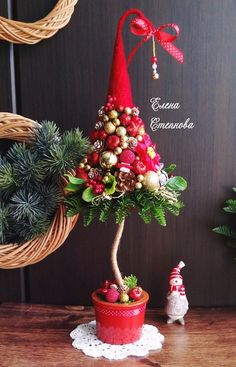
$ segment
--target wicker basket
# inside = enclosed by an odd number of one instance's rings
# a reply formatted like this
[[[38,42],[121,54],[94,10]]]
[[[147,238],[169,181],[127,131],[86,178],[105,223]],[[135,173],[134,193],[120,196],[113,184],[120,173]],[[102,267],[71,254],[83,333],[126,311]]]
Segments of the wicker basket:
[[[66,218],[65,213],[64,206],[61,204],[56,213],[51,225],[48,230],[47,233],[33,240],[27,242],[21,245],[12,244],[0,245],[0,267],[5,269],[18,268],[33,264],[39,262],[62,245],[78,220],[78,216],[74,216],[73,218]],[[35,132],[38,126],[38,123],[22,116],[10,113],[0,113],[0,139],[9,139],[24,142],[31,142],[34,138]]]

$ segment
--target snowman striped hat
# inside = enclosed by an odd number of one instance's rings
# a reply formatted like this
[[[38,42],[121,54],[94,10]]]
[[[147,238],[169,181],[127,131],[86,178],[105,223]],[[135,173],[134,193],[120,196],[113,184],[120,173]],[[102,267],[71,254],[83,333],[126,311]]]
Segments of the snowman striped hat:
[[[185,265],[183,261],[180,261],[178,265],[172,269],[172,270],[169,277],[169,282],[171,279],[178,278],[183,279],[183,278],[180,273],[180,271]]]

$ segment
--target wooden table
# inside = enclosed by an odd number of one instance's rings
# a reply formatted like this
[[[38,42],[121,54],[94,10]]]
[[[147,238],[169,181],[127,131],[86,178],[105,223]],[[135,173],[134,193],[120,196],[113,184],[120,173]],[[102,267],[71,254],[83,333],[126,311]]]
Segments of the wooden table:
[[[0,367],[7,367],[97,367],[116,367],[153,366],[160,367],[236,367],[236,308],[225,308],[205,309],[201,308],[191,309],[187,315],[185,327],[177,324],[167,325],[163,313],[159,310],[147,310],[146,323],[150,323],[158,327],[160,331],[165,337],[165,342],[161,351],[156,351],[143,358],[131,358],[121,361],[110,361],[103,359],[95,359],[87,357],[81,352],[72,347],[69,332],[75,328],[77,324],[91,321],[94,317],[94,311],[91,307],[54,306],[24,304],[2,303],[0,307]]]

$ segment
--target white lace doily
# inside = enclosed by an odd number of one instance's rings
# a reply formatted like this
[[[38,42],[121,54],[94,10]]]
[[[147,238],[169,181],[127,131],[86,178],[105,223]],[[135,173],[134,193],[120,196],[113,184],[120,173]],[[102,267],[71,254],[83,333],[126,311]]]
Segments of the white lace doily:
[[[135,356],[142,357],[147,355],[150,350],[160,349],[164,340],[164,336],[160,334],[157,328],[151,325],[144,324],[141,338],[137,342],[129,344],[119,345],[113,345],[104,343],[97,338],[96,333],[96,321],[92,321],[85,324],[81,324],[69,334],[73,340],[72,346],[76,348],[82,350],[85,355],[96,358],[101,357],[106,358],[110,360],[116,360],[123,359],[129,356]]]

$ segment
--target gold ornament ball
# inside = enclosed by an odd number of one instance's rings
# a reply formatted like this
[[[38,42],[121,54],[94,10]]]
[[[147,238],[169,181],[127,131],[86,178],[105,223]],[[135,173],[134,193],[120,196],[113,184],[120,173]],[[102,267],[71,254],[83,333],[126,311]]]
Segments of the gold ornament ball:
[[[108,134],[113,134],[116,130],[116,128],[112,122],[107,122],[104,127],[105,132]]]
[[[100,159],[100,163],[101,167],[105,169],[109,169],[113,166],[117,164],[118,160],[117,156],[111,152],[109,151],[104,151],[101,155]]]
[[[128,141],[128,137],[125,135],[126,136],[122,136],[121,139],[122,142],[127,142]]]
[[[116,155],[118,155],[122,153],[122,148],[120,147],[116,147],[114,151]]]
[[[121,126],[120,126],[116,129],[116,133],[117,135],[122,137],[126,135],[126,128]]]
[[[116,117],[113,121],[113,123],[117,128],[120,124],[120,120],[117,118]]]
[[[103,119],[103,122],[108,122],[109,121],[109,117],[106,115],[104,115],[102,119]]]
[[[116,119],[118,116],[118,112],[115,110],[111,110],[109,113],[109,118],[112,119]]]
[[[103,183],[107,183],[109,181],[109,177],[108,176],[104,176],[103,181]]]
[[[128,147],[128,143],[126,142],[122,142],[120,146],[121,146],[122,149],[127,149]]]
[[[141,182],[144,180],[144,176],[140,174],[137,176],[138,181]]]
[[[132,113],[132,109],[130,107],[126,107],[124,110],[125,113],[129,115]]]
[[[137,189],[141,189],[142,187],[142,183],[141,182],[137,182],[135,185],[136,190]]]
[[[85,167],[84,163],[80,163],[79,166],[80,168],[84,168]]]
[[[145,173],[143,183],[144,187],[149,191],[154,191],[159,188],[160,184],[159,181],[159,177],[158,173],[157,173],[153,171],[149,171]]]
[[[85,167],[85,170],[88,171],[91,169],[91,166],[87,164]]]
[[[143,127],[142,126],[139,130],[139,135],[143,136],[145,133],[145,128]]]

